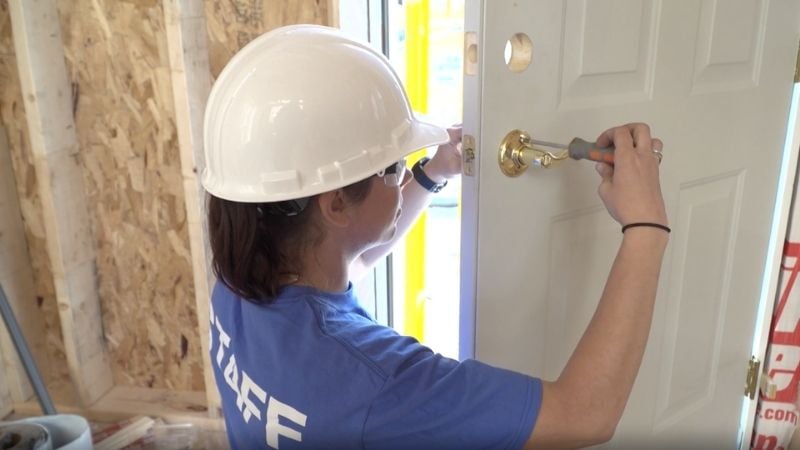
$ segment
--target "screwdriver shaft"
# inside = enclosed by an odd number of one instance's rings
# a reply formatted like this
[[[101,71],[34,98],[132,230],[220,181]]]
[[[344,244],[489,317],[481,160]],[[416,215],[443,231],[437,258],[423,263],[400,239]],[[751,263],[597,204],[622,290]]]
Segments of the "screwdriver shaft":
[[[569,149],[568,145],[563,144],[544,141],[533,139],[531,139],[531,143],[535,145],[547,146],[547,147],[563,149]]]

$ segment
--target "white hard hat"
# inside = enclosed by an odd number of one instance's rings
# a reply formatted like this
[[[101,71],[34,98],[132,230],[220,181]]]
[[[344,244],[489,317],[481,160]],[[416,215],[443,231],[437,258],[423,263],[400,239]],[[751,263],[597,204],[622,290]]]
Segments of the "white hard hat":
[[[212,87],[205,114],[204,137],[206,164],[202,177],[203,186],[210,194],[224,199],[242,202],[273,202],[302,198],[343,187],[368,177],[416,150],[449,141],[445,129],[415,120],[400,80],[385,57],[368,46],[345,36],[336,29],[311,25],[296,25],[276,29],[253,40],[231,59]]]

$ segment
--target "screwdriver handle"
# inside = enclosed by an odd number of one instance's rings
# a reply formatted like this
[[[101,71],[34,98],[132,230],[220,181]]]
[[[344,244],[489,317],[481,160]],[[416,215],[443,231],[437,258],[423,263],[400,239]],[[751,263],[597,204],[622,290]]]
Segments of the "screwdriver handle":
[[[603,162],[610,164],[614,164],[614,146],[606,147],[597,147],[595,142],[586,141],[580,138],[575,138],[570,143],[568,147],[569,155],[572,158],[578,160],[583,159],[587,159],[592,161]]]

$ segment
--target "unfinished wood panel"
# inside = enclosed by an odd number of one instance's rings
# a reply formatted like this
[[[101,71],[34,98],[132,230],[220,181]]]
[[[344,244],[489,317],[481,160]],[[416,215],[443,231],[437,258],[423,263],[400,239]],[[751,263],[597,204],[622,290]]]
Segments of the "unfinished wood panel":
[[[28,251],[11,160],[11,155],[4,127],[0,126],[0,212],[0,284],[23,334],[28,347],[41,373],[49,372],[46,355],[45,326],[36,304],[33,272]],[[33,395],[33,390],[24,367],[8,332],[5,328],[0,334],[0,343],[5,380],[14,402],[25,401]]]
[[[4,418],[13,411],[13,404],[10,393],[7,380],[4,375],[0,373],[0,419]]]
[[[2,275],[9,269],[4,270],[5,266],[12,265],[8,257],[12,255],[14,244],[13,238],[23,234],[16,192],[10,160],[10,151],[4,128],[0,125],[0,209],[3,213],[0,217],[0,284],[3,290],[12,282]],[[2,336],[2,355],[3,367],[0,373],[0,419],[12,411],[11,387],[14,386],[20,391],[16,397],[29,397],[32,390],[29,383],[26,387],[22,382],[24,378],[24,369],[18,359],[8,357],[14,354],[13,346],[9,346],[10,342],[8,333],[0,332]],[[12,223],[7,217],[13,215],[17,217],[17,222]],[[32,285],[32,275],[28,266],[30,283]],[[17,236],[10,236],[13,232]]]
[[[181,158],[182,175],[185,195],[189,237],[192,256],[196,307],[202,353],[208,410],[213,417],[221,416],[221,400],[215,385],[209,352],[210,297],[215,279],[210,268],[211,253],[209,244],[205,196],[198,174],[205,165],[203,141],[203,115],[211,84],[208,56],[206,24],[202,0],[165,0],[163,4],[172,80],[172,88]]]
[[[209,56],[213,77],[217,76],[224,66],[236,52],[258,35],[278,27],[286,25],[304,23],[338,26],[338,0],[205,0],[209,39]]]
[[[116,383],[190,390],[203,390],[203,374],[194,312],[189,250],[177,158],[171,109],[163,28],[159,20],[159,2],[147,0],[114,2],[100,0],[58,1],[66,49],[68,69],[73,81],[77,130],[82,150],[78,157],[89,193],[89,218],[94,220],[104,324]],[[10,38],[7,0],[0,0],[0,104],[3,122],[8,126],[18,190],[35,278],[36,299],[46,323],[46,337],[53,369],[47,375],[59,374],[50,383],[68,383],[51,273],[47,257],[41,203],[38,198],[36,177],[27,143],[22,104],[17,82],[6,82],[16,78],[16,64]],[[274,2],[227,0],[219,2],[206,1],[206,10],[226,11],[226,16],[210,16],[217,26],[209,25],[209,29],[225,30],[224,39],[209,38],[210,45],[225,48],[213,73],[217,73],[235,51],[258,34],[281,25],[293,23],[334,23],[338,12],[327,2],[285,0]],[[68,389],[58,388],[54,397]],[[260,11],[260,20],[251,12]]]
[[[224,423],[222,419],[209,418],[206,410],[205,396],[202,392],[169,390],[165,389],[133,387],[129,386],[116,386],[92,406],[84,407],[77,407],[73,405],[64,405],[56,404],[56,409],[61,413],[78,414],[91,421],[108,422],[115,422],[141,415],[145,416],[162,418],[166,423],[183,424],[188,423],[207,430],[224,430]],[[14,414],[23,417],[41,414],[38,403],[32,401],[14,405]]]
[[[77,158],[78,146],[72,114],[70,87],[64,64],[64,56],[56,9],[54,1],[24,2],[20,0],[10,0],[10,6],[15,53],[17,57],[27,124],[42,207],[48,254],[51,266],[70,375],[83,404],[91,404],[111,388],[112,380],[103,338],[99,300],[96,285],[95,251],[91,238],[91,228],[86,218],[87,204]]]
[[[70,382],[59,319],[52,274],[47,253],[41,206],[32,155],[30,149],[16,59],[13,46],[10,13],[7,0],[0,0],[0,120],[6,131],[14,175],[12,179],[15,184],[20,207],[29,260],[33,274],[33,286],[29,298],[34,302],[35,310],[44,326],[38,332],[45,344],[44,355],[34,349],[38,361],[43,366],[42,374],[49,389],[62,393],[63,397],[54,396],[54,400],[69,402],[78,398]]]
[[[0,373],[0,419],[2,419],[9,415],[13,410],[13,403],[8,386],[7,381],[4,374]]]
[[[87,190],[94,227],[104,328],[112,363],[115,384],[202,392],[205,387],[197,322],[183,183],[174,114],[166,38],[161,1],[58,0],[68,69],[76,91],[75,120],[81,151],[81,166]]]

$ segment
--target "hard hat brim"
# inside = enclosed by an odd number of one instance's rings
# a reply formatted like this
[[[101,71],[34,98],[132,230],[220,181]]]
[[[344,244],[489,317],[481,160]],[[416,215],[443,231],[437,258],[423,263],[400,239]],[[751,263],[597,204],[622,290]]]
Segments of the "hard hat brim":
[[[216,182],[206,168],[203,172],[202,183],[207,192],[216,197],[228,200],[249,203],[256,203],[275,202],[307,197],[338,189],[363,180],[377,173],[383,168],[410,154],[422,149],[449,142],[449,135],[445,129],[430,123],[414,120],[410,125],[408,132],[404,133],[404,137],[393,149],[383,152],[384,156],[367,171],[359,173],[351,173],[337,181],[321,184],[311,184],[304,186],[299,190],[286,191],[278,190],[270,192],[262,190],[244,189],[231,190],[231,185]]]
[[[421,121],[414,121],[412,126],[413,130],[407,146],[405,146],[406,152],[399,157],[404,157],[418,150],[449,142],[450,138],[446,130],[443,128],[433,124]]]

